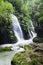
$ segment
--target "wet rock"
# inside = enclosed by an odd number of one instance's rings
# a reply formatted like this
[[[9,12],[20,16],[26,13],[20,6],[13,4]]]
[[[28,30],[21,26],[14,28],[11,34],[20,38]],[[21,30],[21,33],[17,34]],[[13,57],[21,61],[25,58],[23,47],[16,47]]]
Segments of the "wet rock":
[[[35,52],[39,51],[37,52],[43,52],[43,48],[40,48],[38,47],[34,49],[34,53]]]
[[[35,30],[37,34],[37,36],[42,37],[43,37],[43,28],[41,28],[35,27]]]
[[[15,62],[11,61],[11,65],[16,65]]]
[[[24,39],[29,39],[30,37],[29,32],[25,30],[23,30]]]

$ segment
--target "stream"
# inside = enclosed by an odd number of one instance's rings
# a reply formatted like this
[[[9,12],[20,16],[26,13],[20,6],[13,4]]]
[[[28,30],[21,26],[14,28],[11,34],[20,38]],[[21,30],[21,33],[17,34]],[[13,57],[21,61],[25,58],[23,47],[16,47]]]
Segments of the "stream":
[[[0,65],[11,65],[11,60],[13,56],[15,53],[14,51],[9,51],[11,52],[1,52],[0,55]]]
[[[24,49],[19,47],[20,46],[15,46],[14,48],[12,47],[12,51],[10,51],[0,52],[0,65],[11,65],[11,61],[14,55],[19,52],[24,51]],[[5,47],[6,46],[12,46],[10,44],[4,44],[6,45],[1,45]]]

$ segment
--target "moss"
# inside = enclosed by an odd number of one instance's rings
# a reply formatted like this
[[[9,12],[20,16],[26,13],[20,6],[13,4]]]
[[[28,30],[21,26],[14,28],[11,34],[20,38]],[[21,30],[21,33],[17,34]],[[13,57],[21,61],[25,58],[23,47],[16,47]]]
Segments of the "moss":
[[[33,50],[35,48],[34,44],[29,44],[31,45],[25,45],[24,48],[25,50],[29,49],[27,50]]]
[[[37,52],[37,54],[33,51],[35,47],[33,46],[35,45],[26,45],[25,47],[24,45],[25,51],[21,52],[20,52],[15,55],[14,56],[11,63],[13,64],[11,65],[43,65],[43,61],[42,57],[43,59],[43,54],[38,54]]]
[[[7,47],[0,47],[0,52],[7,51],[11,51],[11,47],[12,49],[11,45],[10,47],[5,46]]]
[[[36,65],[43,65],[43,55],[40,56],[40,55],[31,54],[30,57],[32,61],[33,64]]]
[[[24,47],[26,51],[20,52],[15,55],[12,60],[13,61],[13,65],[15,64],[16,65],[28,65],[28,64],[30,60],[28,53],[30,53],[30,51],[28,50],[33,49],[31,47],[27,45],[28,46],[24,46]],[[28,51],[28,52],[27,53],[27,51]],[[29,59],[29,60],[28,61],[28,59]]]
[[[37,37],[36,36],[33,40],[33,42],[39,43],[43,43],[43,38]]]

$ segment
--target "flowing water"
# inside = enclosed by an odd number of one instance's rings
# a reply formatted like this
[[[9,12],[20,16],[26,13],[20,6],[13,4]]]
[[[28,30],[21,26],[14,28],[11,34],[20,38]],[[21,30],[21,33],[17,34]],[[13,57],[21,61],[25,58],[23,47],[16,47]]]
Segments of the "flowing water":
[[[15,53],[14,51],[10,52],[1,52],[0,55],[0,65],[11,65],[11,60],[13,56]]]
[[[14,33],[17,38],[18,41],[20,41],[24,39],[23,36],[23,35],[19,22],[16,16],[12,14],[11,13],[12,19],[12,26]]]
[[[14,48],[14,51],[4,52],[0,52],[0,65],[11,65],[11,61],[13,56],[17,53],[21,51],[25,51],[24,50],[23,48]]]
[[[30,39],[34,40],[32,39],[38,35],[35,33],[34,25],[33,27],[33,23],[30,19],[30,26],[28,24],[28,30],[30,37]],[[31,26],[31,30],[29,30],[29,26],[30,28]]]
[[[12,21],[12,28],[16,37],[18,41],[18,42],[25,41],[24,39],[22,30],[18,20],[16,16],[12,14],[11,13]],[[36,35],[33,24],[31,20],[30,19],[31,28],[32,26],[32,31],[28,30],[30,37],[30,39],[34,39],[32,38],[36,37]]]
[[[32,21],[29,22],[31,22],[32,30],[31,32],[33,36],[32,35],[32,39],[38,35],[35,33],[35,31]]]
[[[11,13],[12,19],[12,25],[11,23],[12,27],[12,28],[16,37],[17,37],[18,42],[15,44],[9,44],[1,45],[5,47],[6,46],[12,46],[12,50],[14,51],[6,52],[0,52],[0,65],[11,65],[11,61],[12,57],[16,54],[15,53],[22,51],[24,51],[24,49],[19,47],[19,45],[27,45],[34,42],[32,40],[36,35],[34,31],[32,31],[29,30],[30,39],[28,40],[24,40],[23,33],[18,20],[16,16],[12,14]],[[34,30],[34,27],[31,21],[32,29]]]

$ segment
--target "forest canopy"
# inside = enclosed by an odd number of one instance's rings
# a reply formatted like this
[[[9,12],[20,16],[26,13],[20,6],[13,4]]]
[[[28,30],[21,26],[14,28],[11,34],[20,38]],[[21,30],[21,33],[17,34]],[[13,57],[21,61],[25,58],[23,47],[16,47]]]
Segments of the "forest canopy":
[[[14,11],[12,4],[7,1],[5,2],[2,0],[0,0],[0,20],[1,20],[1,18],[7,19],[10,13],[13,13]],[[1,21],[0,21],[0,22],[1,22]]]

